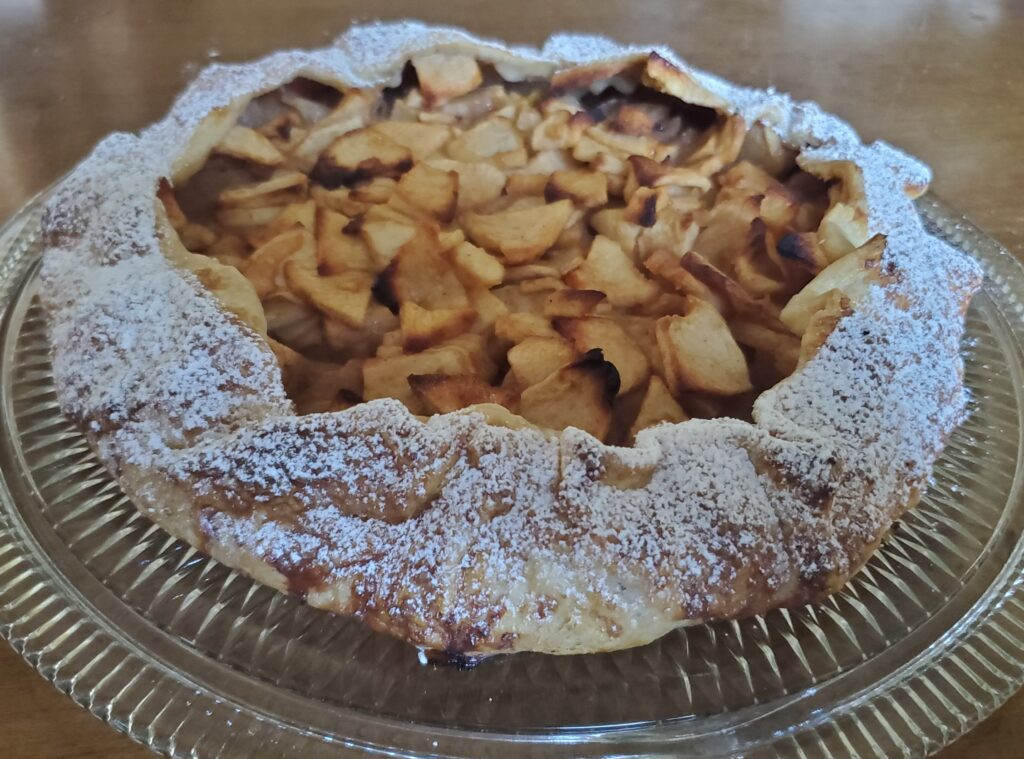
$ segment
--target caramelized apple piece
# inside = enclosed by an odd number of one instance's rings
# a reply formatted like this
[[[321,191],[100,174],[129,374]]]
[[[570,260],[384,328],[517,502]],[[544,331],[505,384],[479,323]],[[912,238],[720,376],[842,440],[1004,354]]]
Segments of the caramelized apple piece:
[[[610,430],[612,415],[612,402],[619,389],[619,378],[615,367],[604,359],[599,349],[590,352],[574,363],[555,372],[539,383],[526,388],[520,396],[519,414],[538,426],[559,430],[568,427],[577,427],[602,440],[606,438]]]
[[[486,403],[495,404],[508,408],[514,408],[517,401],[516,395],[506,389],[492,386],[475,375],[457,375],[427,374],[427,375],[409,375],[408,382],[413,391],[423,403],[429,413],[449,413],[469,406]]]
[[[488,214],[470,212],[463,215],[462,224],[471,240],[484,248],[498,252],[512,264],[528,263],[540,257],[554,244],[568,221],[572,206],[569,201],[563,200],[552,204]]]
[[[501,283],[505,277],[505,268],[501,261],[484,250],[468,242],[462,242],[452,249],[451,256],[454,264],[460,274],[476,284],[486,287],[492,287]]]
[[[363,374],[364,396],[366,400],[390,397],[401,401],[414,413],[426,413],[428,409],[411,387],[408,380],[411,375],[457,375],[474,374],[475,365],[471,354],[459,344],[449,342],[420,352],[406,355],[399,354],[392,357],[366,359],[362,367]]]
[[[350,219],[342,214],[320,208],[316,218],[316,251],[318,271],[323,275],[341,274],[347,271],[372,271],[374,267],[372,254],[365,243],[358,237],[346,234],[345,230],[350,223]]]
[[[400,306],[412,302],[429,309],[466,309],[469,304],[465,289],[445,257],[436,233],[420,227],[410,240],[400,249],[386,269],[381,273],[375,286],[376,291],[383,302]]]
[[[395,178],[401,176],[412,167],[412,155],[409,149],[391,140],[379,132],[371,129],[359,129],[345,134],[334,141],[320,157],[312,171],[312,176],[319,182],[329,188],[356,184],[377,177]]]
[[[509,350],[507,356],[511,372],[518,387],[525,388],[537,384],[545,379],[554,372],[572,362],[578,354],[570,342],[559,337],[548,337],[528,336]]]
[[[475,322],[477,315],[472,308],[427,310],[410,301],[402,305],[399,316],[400,320],[403,349],[408,352],[419,352],[466,332]]]
[[[301,248],[284,263],[284,276],[290,290],[298,295],[325,314],[353,326],[359,326],[365,317],[371,296],[372,277],[366,272],[353,270],[342,273],[323,276],[319,273],[315,249],[310,244]]]
[[[453,171],[443,171],[422,163],[413,166],[398,182],[397,191],[412,204],[428,213],[441,222],[450,222],[456,210],[458,190],[458,174]]]
[[[544,315],[549,318],[566,317],[581,317],[590,315],[606,300],[605,293],[595,290],[562,289],[551,293],[546,300],[544,306]]]
[[[446,125],[415,122],[383,121],[373,125],[372,129],[380,133],[392,142],[408,149],[414,162],[419,162],[435,154],[452,138],[452,128]]]
[[[638,432],[661,423],[678,423],[688,420],[689,416],[672,396],[662,379],[654,374],[650,379],[642,400],[638,413],[629,430],[628,439],[633,442]]]
[[[475,90],[482,82],[482,74],[475,59],[468,55],[444,53],[440,52],[416,56],[410,61],[416,72],[419,86],[427,105],[437,105]]]
[[[607,180],[604,174],[593,170],[558,170],[553,173],[545,188],[545,197],[550,203],[562,199],[568,199],[580,208],[594,208],[606,204],[608,199]]]
[[[460,211],[474,209],[491,202],[499,198],[506,183],[506,175],[498,168],[488,163],[468,163],[449,159],[433,158],[424,162],[429,166],[444,171],[455,171],[458,176],[459,191],[457,204]]]
[[[312,236],[306,230],[296,229],[273,238],[255,251],[246,261],[242,271],[252,283],[261,299],[268,296],[283,285],[281,274],[285,261],[302,248],[309,247],[312,251],[314,243]]]
[[[521,313],[510,313],[499,316],[494,323],[495,335],[499,340],[514,344],[519,343],[529,337],[560,337],[548,320],[536,313],[523,312]]]
[[[584,353],[594,349],[600,349],[605,359],[615,366],[620,378],[620,393],[626,393],[641,385],[651,373],[651,367],[643,351],[636,347],[629,335],[614,320],[598,317],[587,317],[583,318],[562,318],[555,321],[555,328],[574,344],[577,350]]]
[[[877,234],[861,247],[833,262],[792,298],[782,310],[779,318],[798,336],[804,333],[812,315],[819,309],[821,297],[832,290],[839,290],[853,306],[866,294],[870,286],[879,279],[879,263],[885,247],[885,237]]]
[[[726,322],[714,307],[698,299],[690,297],[687,301],[688,311],[684,316],[664,316],[656,322],[656,335],[668,385],[675,395],[679,395],[688,391],[696,391],[718,395],[734,395],[753,389],[745,357],[732,335]]]
[[[596,290],[605,293],[609,302],[617,306],[627,307],[639,305],[658,296],[659,288],[655,283],[647,279],[634,265],[632,261],[613,240],[600,235],[595,238],[584,262],[565,277],[565,281],[571,286],[580,289]]]
[[[283,171],[264,181],[230,188],[221,192],[218,197],[218,204],[224,209],[263,209],[272,206],[276,207],[303,200],[308,184],[308,177],[300,172],[291,172]]]
[[[268,138],[248,127],[233,126],[214,148],[214,152],[227,155],[260,165],[269,166],[278,166],[285,160],[281,153]]]

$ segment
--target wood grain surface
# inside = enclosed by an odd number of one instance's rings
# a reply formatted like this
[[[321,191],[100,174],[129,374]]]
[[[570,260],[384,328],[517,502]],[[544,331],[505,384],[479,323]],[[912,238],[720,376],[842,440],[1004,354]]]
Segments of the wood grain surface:
[[[1019,256],[1024,256],[1024,6],[1020,0],[935,1],[799,0],[760,1],[522,0],[518,2],[383,0],[371,4],[349,0],[0,0],[0,221],[80,161],[96,141],[112,130],[135,130],[158,118],[197,70],[211,60],[246,60],[282,47],[324,45],[354,20],[411,16],[467,26],[479,33],[536,45],[551,31],[566,29],[608,34],[624,41],[664,43],[673,47],[691,62],[739,82],[785,90],[802,99],[812,99],[851,122],[865,139],[884,139],[924,159],[935,169],[934,191]],[[19,758],[142,757],[149,754],[60,695],[10,649],[0,643],[0,755]],[[940,755],[945,759],[1021,757],[1024,744],[1024,695],[1019,695]]]

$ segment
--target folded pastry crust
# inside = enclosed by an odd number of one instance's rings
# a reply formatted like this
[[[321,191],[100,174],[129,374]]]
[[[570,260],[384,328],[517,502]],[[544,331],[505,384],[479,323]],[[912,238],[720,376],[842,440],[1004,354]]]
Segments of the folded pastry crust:
[[[562,654],[602,651],[644,644],[681,625],[745,616],[813,601],[837,590],[864,564],[894,521],[918,500],[937,456],[966,408],[959,345],[967,303],[982,279],[976,263],[925,232],[910,200],[928,185],[928,169],[883,142],[863,146],[848,124],[783,95],[737,87],[684,65],[671,51],[625,48],[595,36],[556,35],[539,50],[509,47],[450,29],[403,23],[355,27],[324,51],[279,53],[252,64],[209,67],[162,120],[138,135],[112,134],[63,182],[47,206],[41,295],[50,318],[55,380],[61,403],[139,509],[170,533],[269,586],[303,595],[310,605],[349,615],[425,649],[472,655],[530,650]],[[613,79],[643,59],[648,83],[675,98],[768,125],[799,152],[798,165],[821,178],[843,177],[870,234],[885,235],[878,271],[821,332],[819,349],[798,371],[756,399],[752,424],[732,419],[692,420],[642,430],[631,448],[607,446],[581,430],[544,431],[489,406],[418,419],[396,400],[374,400],[340,412],[297,416],[268,343],[259,299],[231,277],[198,274],[155,196],[161,181],[180,182],[195,172],[252,99],[300,76],[342,88],[395,84],[410,57],[436,51],[461,52],[492,65],[504,79],[547,78],[560,87]]]

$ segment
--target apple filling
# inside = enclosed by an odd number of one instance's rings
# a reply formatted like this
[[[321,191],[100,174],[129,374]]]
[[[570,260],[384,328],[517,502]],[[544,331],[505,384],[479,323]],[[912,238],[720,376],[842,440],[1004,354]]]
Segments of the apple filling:
[[[256,99],[213,149],[203,168],[177,188],[164,183],[158,194],[183,245],[243,274],[263,306],[267,337],[281,363],[285,384],[300,413],[335,411],[378,398],[396,398],[417,415],[444,413],[479,404],[495,404],[539,427],[578,427],[609,443],[630,444],[638,431],[660,423],[725,415],[749,418],[754,398],[806,361],[850,302],[840,287],[805,287],[833,262],[859,272],[877,262],[881,242],[868,240],[855,203],[843,202],[850,189],[841,177],[819,179],[796,166],[796,154],[770,128],[670,97],[642,72],[638,82],[573,83],[508,82],[467,56],[435,54],[412,60],[399,87],[343,91],[302,79]]]

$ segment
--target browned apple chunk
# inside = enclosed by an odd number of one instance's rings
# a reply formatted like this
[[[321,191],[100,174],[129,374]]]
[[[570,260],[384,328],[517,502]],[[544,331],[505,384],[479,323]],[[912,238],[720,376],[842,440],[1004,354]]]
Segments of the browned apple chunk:
[[[408,379],[409,385],[430,413],[448,413],[477,404],[493,403],[508,408],[514,408],[517,401],[516,395],[505,388],[495,387],[473,375],[453,375],[434,374],[430,375],[411,375]]]
[[[411,301],[402,305],[399,315],[403,349],[408,352],[419,352],[466,332],[475,322],[477,315],[473,308],[428,310]]]
[[[668,385],[675,394],[696,391],[718,395],[732,395],[742,393],[752,388],[746,359],[731,333],[726,322],[714,307],[692,297],[687,300],[688,311],[684,316],[664,316],[656,322],[656,335]]]
[[[480,122],[451,140],[447,145],[447,154],[454,160],[466,162],[476,162],[490,159],[500,166],[507,163],[512,155],[523,155],[520,165],[526,164],[525,154],[521,152],[524,146],[523,140],[513,123],[508,119],[500,117],[493,117]]]
[[[568,221],[572,206],[569,201],[563,200],[554,203],[527,208],[502,211],[491,214],[469,212],[463,215],[461,220],[466,233],[474,243],[501,254],[511,264],[528,263],[537,259],[553,246]]]
[[[283,286],[282,271],[285,261],[306,245],[311,249],[314,244],[312,236],[306,230],[296,229],[273,238],[255,251],[251,255],[245,262],[243,272],[252,283],[259,297],[264,298]]]
[[[316,253],[312,246],[303,246],[284,263],[284,276],[290,290],[327,315],[353,326],[359,326],[365,317],[371,296],[372,277],[366,272],[353,270],[344,273],[321,276],[318,270]]]
[[[445,171],[420,163],[412,167],[398,182],[397,190],[400,195],[417,207],[428,213],[441,222],[450,222],[456,210],[458,190],[458,174],[453,171]]]
[[[492,287],[498,285],[504,280],[506,270],[503,264],[495,257],[470,242],[462,242],[453,248],[450,254],[456,268],[461,275],[478,285],[486,287]]]
[[[316,212],[316,203],[312,200],[287,204],[270,224],[260,227],[256,227],[245,230],[244,235],[247,242],[254,247],[258,248],[274,237],[297,227],[301,227],[310,231],[315,232]]]
[[[629,169],[624,189],[625,195],[630,198],[639,187],[653,188],[664,187],[674,187],[701,193],[708,191],[711,187],[711,181],[702,174],[694,170],[658,162],[644,156],[634,155],[628,158]]]
[[[242,126],[236,126],[231,128],[218,144],[214,147],[214,152],[230,156],[264,166],[277,166],[284,162],[284,157],[269,139],[253,129]]]
[[[590,219],[590,224],[596,232],[615,241],[627,254],[631,254],[636,246],[639,235],[642,229],[639,225],[626,220],[626,208],[604,208],[594,213]]]
[[[644,259],[644,265],[647,270],[667,283],[681,294],[694,296],[712,304],[722,313],[730,309],[728,301],[682,266],[682,260],[667,250],[661,249],[655,251]]]
[[[544,302],[544,315],[550,318],[565,317],[583,317],[594,313],[605,299],[605,293],[595,290],[562,289],[551,293]]]
[[[299,172],[283,171],[264,181],[233,187],[222,191],[218,197],[219,204],[230,209],[262,209],[281,206],[304,199],[309,177]]]
[[[609,152],[623,156],[632,155],[641,155],[660,160],[666,157],[667,146],[648,136],[641,136],[631,135],[615,131],[602,124],[598,124],[588,127],[585,131],[585,135],[596,144],[594,150],[600,152]],[[578,150],[573,154],[582,160],[582,155]],[[577,143],[578,149],[581,143]]]
[[[363,364],[364,396],[366,400],[391,397],[401,401],[415,413],[424,413],[428,410],[409,385],[408,378],[412,375],[436,374],[453,375],[474,374],[474,362],[471,355],[459,345],[447,343],[420,352],[406,355],[401,354],[386,358],[369,358]]]
[[[409,150],[414,161],[421,161],[437,153],[448,141],[452,135],[452,128],[446,125],[412,122],[384,121],[373,125],[373,129],[382,134],[391,141]]]
[[[555,430],[573,427],[583,430],[602,440],[606,439],[610,430],[612,415],[612,401],[619,389],[619,378],[615,367],[604,359],[599,349],[590,352],[574,363],[555,372],[539,383],[529,387],[522,392],[518,411],[521,416],[539,426]]]
[[[806,329],[811,317],[818,310],[819,298],[832,290],[839,290],[853,306],[864,296],[871,285],[879,280],[879,264],[885,248],[885,236],[876,235],[858,249],[839,258],[822,271],[791,299],[782,310],[780,318],[795,334],[802,335]]]
[[[833,262],[860,247],[869,239],[866,219],[861,211],[852,205],[844,203],[835,203],[822,218],[818,232],[822,247],[829,260]]]
[[[720,201],[707,213],[700,232],[693,246],[693,250],[703,256],[712,263],[717,264],[727,261],[732,254],[744,245],[751,221],[756,218],[759,210],[759,204],[746,200]]]
[[[626,307],[639,305],[658,296],[659,288],[655,283],[647,279],[635,266],[630,257],[625,254],[620,246],[610,239],[600,235],[595,238],[586,258],[581,265],[565,276],[565,281],[574,288],[588,290],[596,290],[604,293],[611,304]]]
[[[309,189],[311,198],[317,207],[333,210],[346,215],[351,218],[362,215],[368,210],[369,204],[358,200],[353,197],[351,188],[341,187],[330,189],[315,185]]]
[[[784,329],[772,329],[755,321],[736,319],[729,324],[734,337],[739,344],[755,350],[757,367],[762,370],[760,378],[756,384],[771,385],[792,373],[796,368],[801,349],[800,340]]]
[[[395,179],[389,176],[377,176],[350,189],[349,196],[354,201],[370,205],[383,204],[388,202],[395,190],[397,183]],[[373,207],[367,209],[367,213],[373,210]]]
[[[741,149],[746,130],[742,117],[735,115],[721,118],[718,125],[710,130],[703,145],[687,157],[686,165],[709,176],[714,174],[735,161]]]
[[[449,159],[433,158],[425,162],[428,166],[445,171],[455,171],[459,178],[458,209],[463,210],[475,209],[500,197],[506,183],[506,176],[501,170],[489,163],[468,163]]]
[[[680,266],[705,286],[716,296],[715,305],[725,304],[729,308],[721,310],[727,313],[735,313],[768,321],[774,320],[777,310],[768,299],[755,297],[734,280],[695,251],[689,251],[680,258]]]
[[[505,189],[507,196],[514,198],[529,196],[542,197],[550,180],[546,172],[536,173],[516,173],[508,177]]]
[[[345,133],[364,127],[370,121],[374,100],[372,92],[356,89],[348,89],[334,109],[311,125],[305,125],[305,117],[294,111],[288,115],[290,123],[281,130],[279,122],[279,130],[267,135],[272,140],[277,140],[278,146],[291,154],[290,158],[303,172],[311,169],[320,153],[326,149],[332,142]]]
[[[796,282],[798,277],[801,284],[809,278],[797,270],[788,270],[779,265],[774,238],[764,222],[760,219],[755,219],[751,224],[745,247],[737,252],[732,262],[736,281],[745,292],[755,297],[769,297],[790,294],[797,289]]]
[[[379,269],[387,266],[394,258],[400,249],[417,234],[416,224],[409,221],[381,220],[383,221],[364,221],[358,225],[360,233],[373,254],[375,264]]]
[[[473,91],[482,84],[482,74],[476,60],[468,55],[439,52],[417,56],[412,59],[412,65],[416,72],[421,92],[428,105],[436,105]]]
[[[814,357],[834,330],[842,318],[851,312],[849,299],[839,290],[832,290],[820,296],[801,339],[798,348],[799,353],[796,365],[801,366]]]
[[[643,351],[636,347],[629,335],[614,320],[598,317],[556,319],[555,328],[574,344],[578,352],[585,353],[594,349],[600,349],[605,359],[615,366],[620,378],[620,393],[626,393],[641,385],[650,374],[651,367]]]
[[[777,243],[777,253],[784,266],[788,264],[798,267],[811,274],[815,275],[828,266],[829,261],[819,243],[816,233],[811,232],[803,233],[790,232],[782,236]]]
[[[554,372],[572,362],[578,353],[569,341],[558,337],[548,337],[528,336],[509,350],[507,356],[511,372],[518,387],[523,388],[537,384]]]
[[[312,171],[312,177],[328,188],[354,184],[378,177],[394,178],[400,176],[412,167],[412,154],[408,148],[393,141],[380,132],[369,129],[359,129],[345,134],[334,141],[320,157]]]
[[[567,199],[581,208],[594,208],[606,204],[608,200],[607,179],[604,174],[593,170],[559,170],[552,173],[551,177],[546,185],[544,193],[548,202],[554,202],[561,199]]]
[[[611,120],[611,126],[616,131],[636,136],[654,136],[658,129],[659,125],[654,113],[650,107],[645,107],[638,103],[627,103],[620,106]]]
[[[373,256],[364,242],[358,237],[346,234],[345,230],[351,222],[346,215],[320,208],[316,218],[316,250],[318,270],[321,275],[339,274],[353,270],[369,272],[373,270]]]
[[[638,413],[629,430],[628,437],[632,441],[641,430],[663,423],[680,423],[690,418],[669,391],[663,380],[656,375],[652,375],[648,383]]]
[[[519,312],[517,313],[509,313],[498,316],[494,323],[495,336],[498,340],[513,344],[521,342],[529,337],[559,337],[549,321],[537,313]]]
[[[402,305],[411,302],[429,309],[458,309],[467,308],[469,304],[465,289],[445,257],[435,233],[421,228],[398,252],[392,261],[379,277],[375,288],[386,304]]]
[[[652,227],[656,222],[659,211],[663,211],[667,202],[666,196],[653,188],[638,187],[631,195],[623,212],[623,221],[644,228]]]

